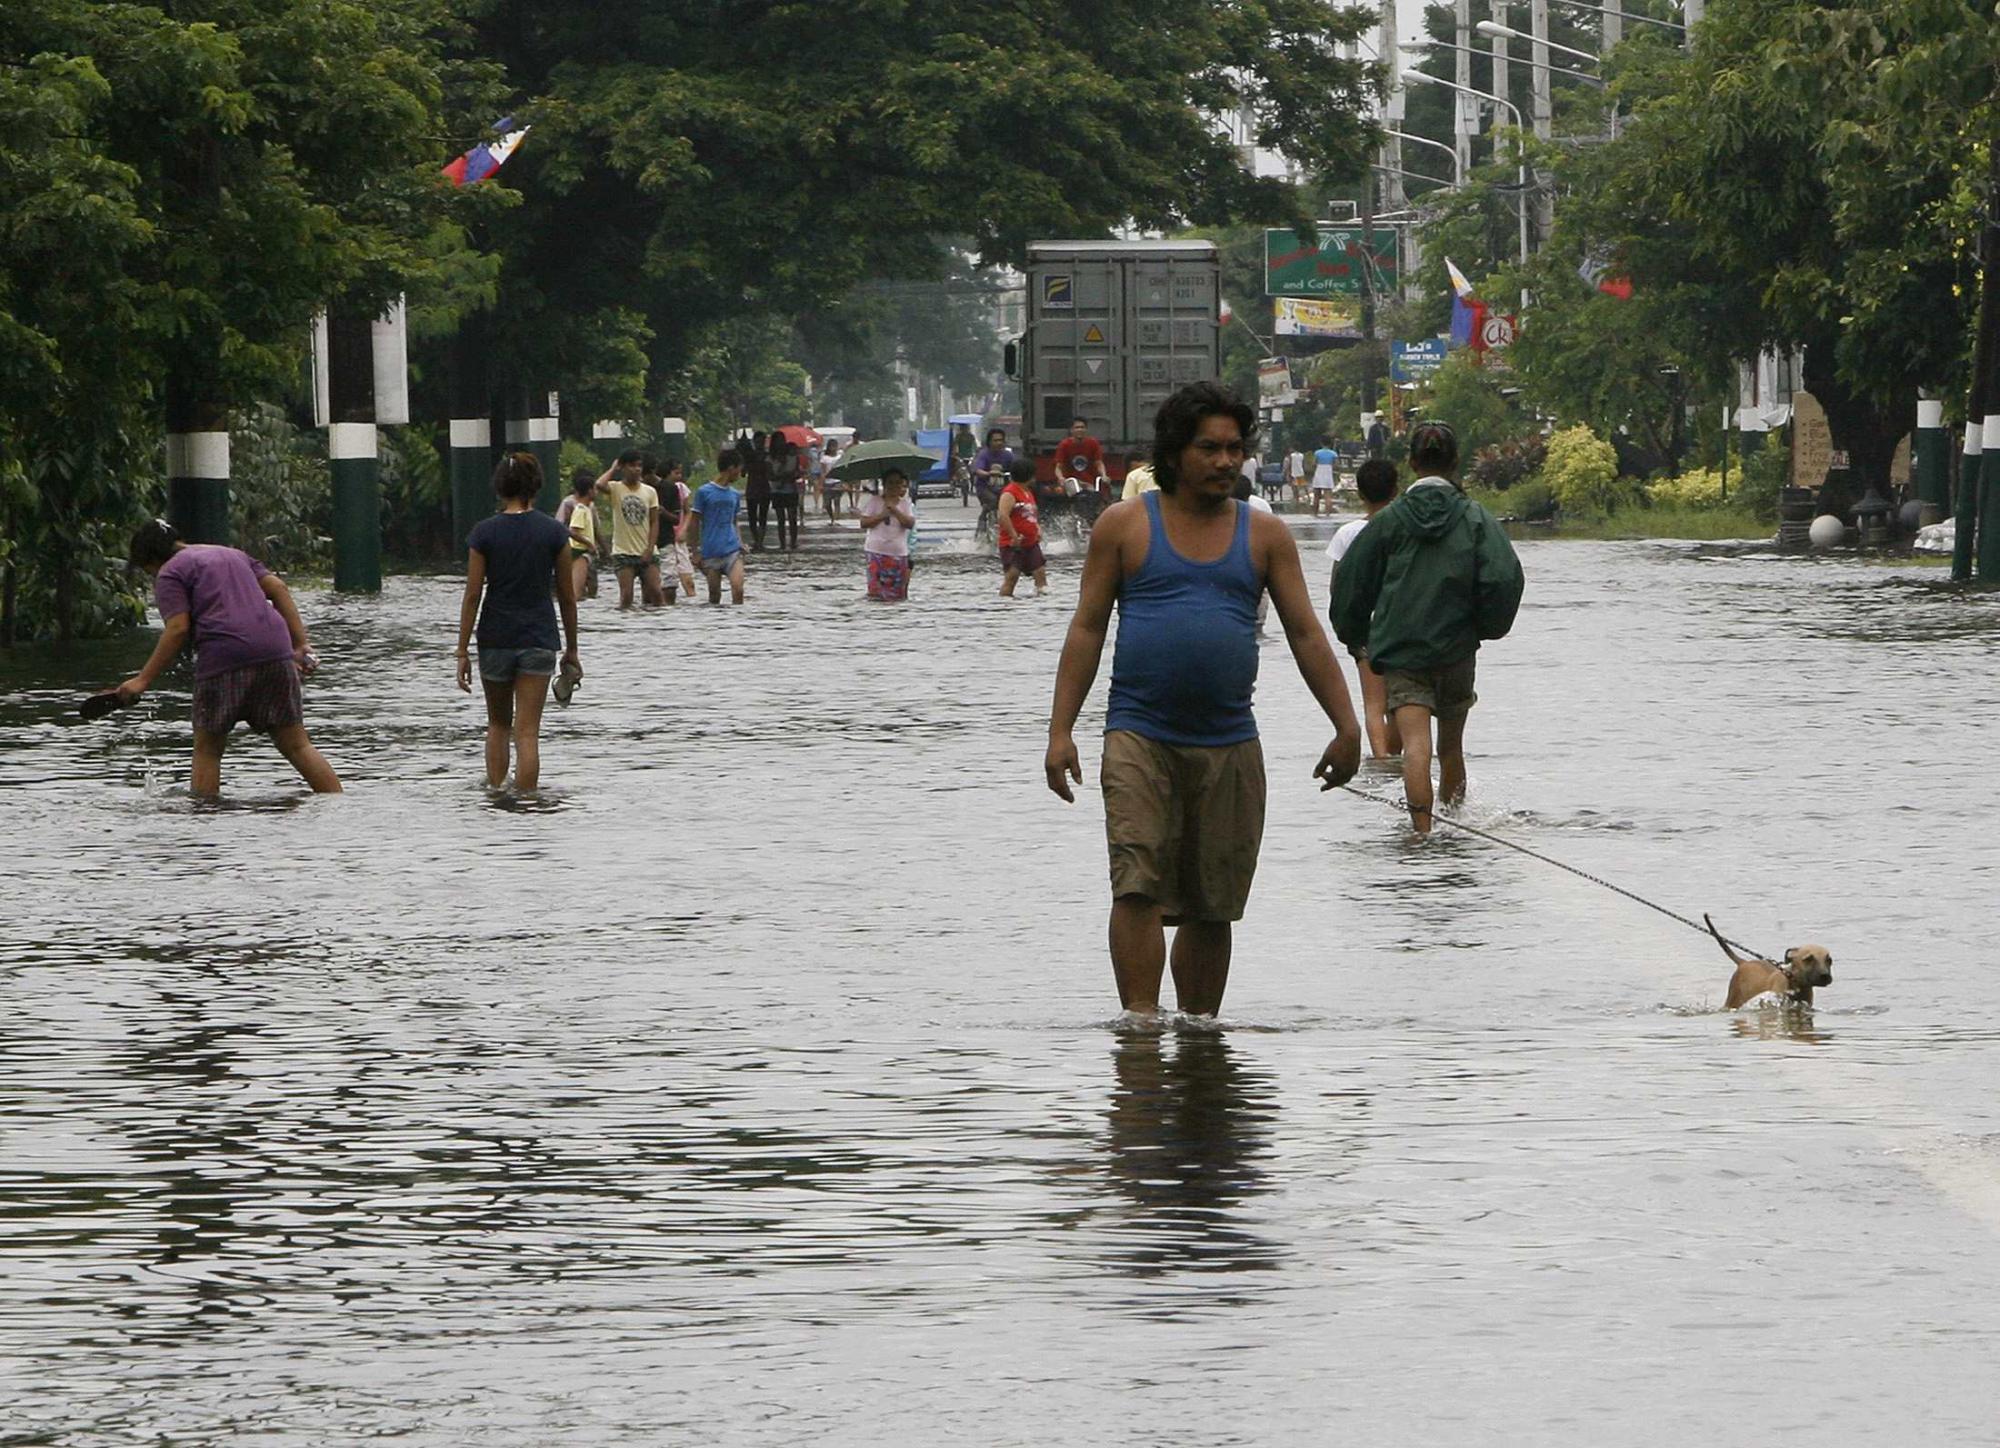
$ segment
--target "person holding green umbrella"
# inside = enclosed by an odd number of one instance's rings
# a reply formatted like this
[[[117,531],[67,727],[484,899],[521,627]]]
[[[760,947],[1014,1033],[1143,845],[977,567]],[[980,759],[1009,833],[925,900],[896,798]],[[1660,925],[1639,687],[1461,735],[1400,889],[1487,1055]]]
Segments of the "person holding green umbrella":
[[[914,508],[908,497],[909,482],[904,470],[892,466],[883,470],[880,494],[870,493],[863,498],[858,509],[860,524],[865,536],[868,599],[896,604],[907,600],[910,568],[910,535],[915,526]]]

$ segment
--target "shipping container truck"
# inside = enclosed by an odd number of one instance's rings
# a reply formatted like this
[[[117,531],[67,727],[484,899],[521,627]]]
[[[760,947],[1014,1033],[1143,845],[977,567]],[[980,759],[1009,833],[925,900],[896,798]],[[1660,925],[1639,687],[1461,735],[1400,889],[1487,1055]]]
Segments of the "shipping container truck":
[[[1075,417],[1083,417],[1105,450],[1107,471],[1121,479],[1127,451],[1150,452],[1154,415],[1165,398],[1186,383],[1215,380],[1220,376],[1219,265],[1215,244],[1204,241],[1047,241],[1028,245],[1026,334],[1008,349],[1008,373],[1019,381],[1022,394],[1022,444],[1045,482],[1053,478],[1053,453]]]

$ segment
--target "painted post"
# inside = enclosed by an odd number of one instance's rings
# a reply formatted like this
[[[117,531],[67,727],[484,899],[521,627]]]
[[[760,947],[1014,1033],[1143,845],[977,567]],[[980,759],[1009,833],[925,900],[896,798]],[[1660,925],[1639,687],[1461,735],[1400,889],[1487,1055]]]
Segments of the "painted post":
[[[663,417],[661,426],[660,449],[664,463],[680,462],[684,465],[689,462],[688,431],[686,418],[682,417]]]
[[[493,408],[486,364],[488,349],[488,315],[482,311],[465,318],[454,338],[448,360],[449,419],[448,424],[449,459],[448,464],[454,544],[460,559],[465,556],[466,540],[472,527],[496,509],[490,483],[494,465],[491,422]]]
[[[1954,581],[1970,581],[1972,577],[1981,479],[1984,429],[1981,422],[1968,422],[1965,429],[1957,499],[1954,515],[1956,521],[1951,576]]]
[[[170,383],[167,410],[167,442],[168,520],[184,540],[193,543],[221,544],[230,542],[229,506],[230,438],[222,408],[211,400],[188,397]]]
[[[543,488],[536,500],[536,507],[552,513],[560,499],[559,485],[555,475],[560,453],[559,422],[550,413],[558,401],[557,394],[529,386],[520,386],[511,390],[511,402],[505,428],[506,446],[511,451],[527,451],[536,457],[543,474]]]
[[[1983,421],[1978,511],[1981,518],[1989,520],[1989,525],[1978,529],[1976,553],[1977,576],[1980,581],[1988,583],[2000,582],[2000,526],[1993,525],[1990,520],[2000,519],[2000,412],[1988,412]]]
[[[1949,484],[1947,479],[1948,445],[1942,418],[1943,404],[1938,400],[1920,400],[1917,405],[1917,419],[1913,450],[1916,497],[1920,505],[1919,526],[1938,522],[1950,512]]]
[[[327,321],[328,451],[332,480],[334,563],[334,588],[351,592],[379,592],[381,587],[380,528],[380,484],[374,404],[374,347],[372,319],[331,310]]]

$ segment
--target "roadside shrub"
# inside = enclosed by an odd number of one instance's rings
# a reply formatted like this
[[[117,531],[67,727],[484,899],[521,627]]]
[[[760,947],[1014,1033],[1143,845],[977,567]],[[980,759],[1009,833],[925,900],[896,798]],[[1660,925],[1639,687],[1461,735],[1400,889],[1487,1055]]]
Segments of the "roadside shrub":
[[[1558,505],[1567,514],[1599,514],[1608,512],[1630,497],[1632,490],[1619,487],[1616,453],[1610,444],[1596,437],[1588,427],[1580,425],[1557,433],[1548,441],[1546,460],[1539,477],[1549,486]]]
[[[1467,489],[1504,492],[1524,482],[1542,469],[1546,460],[1546,441],[1537,434],[1525,438],[1511,440],[1482,449],[1474,456],[1462,480]]]
[[[1696,509],[1711,509],[1721,506],[1724,500],[1722,479],[1719,470],[1711,468],[1696,468],[1673,477],[1659,479],[1646,487],[1647,500],[1655,506]]]
[[[282,407],[266,402],[249,406],[231,416],[230,519],[236,545],[278,571],[322,568],[331,558],[331,476],[320,432],[296,428]]]

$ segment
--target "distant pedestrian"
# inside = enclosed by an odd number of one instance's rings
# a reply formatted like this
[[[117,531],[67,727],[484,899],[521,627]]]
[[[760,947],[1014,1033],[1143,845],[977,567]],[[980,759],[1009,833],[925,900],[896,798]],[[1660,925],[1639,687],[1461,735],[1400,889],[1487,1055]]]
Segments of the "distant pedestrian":
[[[660,554],[663,579],[677,579],[690,604],[695,601],[695,581],[686,536],[688,524],[687,511],[692,494],[685,480],[685,465],[676,459],[666,465],[662,498],[663,520],[660,537]],[[666,525],[668,516],[673,520],[671,529]]]
[[[880,495],[870,494],[861,501],[858,511],[865,538],[868,599],[884,602],[901,602],[907,599],[910,568],[910,535],[916,524],[914,506],[908,497],[909,485],[907,474],[893,467],[883,472]]]
[[[1371,422],[1365,435],[1365,445],[1369,457],[1373,459],[1383,459],[1385,455],[1389,439],[1389,430],[1378,415]]]
[[[1461,801],[1467,788],[1463,741],[1467,717],[1476,700],[1475,662],[1480,643],[1506,636],[1515,620],[1524,587],[1521,567],[1501,526],[1483,507],[1465,497],[1452,479],[1459,461],[1456,437],[1447,425],[1426,421],[1411,430],[1409,459],[1413,480],[1402,496],[1375,516],[1350,544],[1337,571],[1331,614],[1338,637],[1352,649],[1366,650],[1368,666],[1384,676],[1384,709],[1394,717],[1403,745],[1405,792],[1415,830],[1429,834],[1433,824],[1432,719],[1437,722],[1436,752],[1440,767],[1439,789],[1447,805]]]
[[[799,447],[781,433],[772,435],[770,457],[771,499],[777,526],[779,549],[793,552],[798,547],[803,485],[803,458]]]
[[[772,504],[772,482],[770,468],[770,435],[760,432],[752,435],[747,444],[739,444],[745,486],[741,497],[747,507],[752,549],[760,553],[764,548]]]
[[[1398,491],[1398,477],[1395,465],[1381,458],[1372,458],[1362,463],[1356,474],[1357,489],[1367,515],[1344,524],[1335,533],[1325,552],[1330,564],[1330,596],[1337,592],[1340,564],[1354,542],[1370,521],[1394,500]],[[1402,743],[1394,718],[1387,709],[1384,677],[1369,667],[1366,647],[1349,649],[1357,665],[1363,702],[1362,717],[1373,759],[1386,759],[1402,755]]]
[[[1105,511],[1090,536],[1079,600],[1058,666],[1045,763],[1046,785],[1067,802],[1084,775],[1072,731],[1098,670],[1114,606],[1120,614],[1101,769],[1112,891],[1110,953],[1121,1004],[1128,1013],[1155,1015],[1168,956],[1165,927],[1178,927],[1170,956],[1181,1011],[1213,1016],[1221,1007],[1231,961],[1234,922],[1241,919],[1255,872],[1264,823],[1266,782],[1252,699],[1257,677],[1256,607],[1268,591],[1301,675],[1336,731],[1312,772],[1330,789],[1350,780],[1359,764],[1360,734],[1342,674],[1313,609],[1295,543],[1284,522],[1232,499],[1255,426],[1255,411],[1224,388],[1204,382],[1183,387],[1162,403],[1155,420],[1154,466],[1160,489]]]
[[[573,576],[573,597],[595,596],[596,515],[594,502],[597,492],[595,479],[588,468],[580,467],[572,471],[572,494],[561,501],[556,520],[568,528],[570,537],[569,566]]]
[[[732,449],[717,456],[717,478],[696,491],[688,512],[688,532],[695,551],[694,562],[707,579],[709,604],[720,605],[723,579],[729,581],[733,605],[742,605],[745,596],[741,510],[744,499],[733,486],[743,471],[743,460]]]
[[[193,749],[191,792],[209,798],[220,792],[222,759],[230,733],[239,721],[270,739],[314,793],[338,793],[343,789],[338,776],[317,751],[304,728],[301,681],[318,667],[305,626],[285,583],[260,562],[231,547],[184,544],[170,524],[156,519],[142,526],[132,538],[129,563],[150,575],[163,631],[141,671],[115,688],[121,702],[135,703],[184,649],[191,646],[195,655],[192,709]]]
[[[820,480],[819,484],[821,501],[828,521],[834,521],[839,511],[845,484],[834,475],[834,469],[842,459],[839,439],[828,439],[823,450],[819,467]]]
[[[1132,501],[1147,492],[1158,490],[1149,453],[1134,451],[1126,455],[1126,471],[1119,501]]]
[[[1303,501],[1308,485],[1308,473],[1305,455],[1302,451],[1295,447],[1287,453],[1285,482],[1291,490],[1293,502]]]
[[[1009,480],[996,499],[996,521],[1003,578],[1000,595],[1011,598],[1020,577],[1025,573],[1033,577],[1037,597],[1046,593],[1045,560],[1042,547],[1035,479],[1035,465],[1026,459],[1012,462],[1007,471]]]
[[[462,600],[456,663],[457,687],[469,693],[473,668],[469,652],[477,622],[478,668],[488,713],[484,760],[488,786],[497,790],[507,783],[511,744],[515,788],[526,791],[539,786],[539,729],[552,677],[561,671],[565,696],[581,678],[573,572],[559,565],[568,555],[571,535],[553,518],[532,506],[542,484],[541,468],[532,453],[508,453],[495,469],[493,483],[502,511],[479,522],[469,533],[466,583]]]
[[[1337,451],[1329,445],[1322,444],[1314,454],[1315,467],[1311,486],[1314,517],[1321,516],[1323,508],[1330,510],[1333,503],[1336,484],[1335,468],[1339,459]]]
[[[620,609],[632,608],[636,580],[645,604],[656,605],[663,601],[657,558],[659,507],[657,491],[643,480],[646,464],[645,455],[633,448],[622,453],[598,480],[599,489],[609,500],[612,513],[612,561],[620,586]]]

